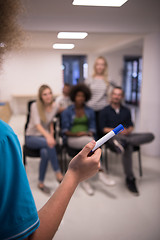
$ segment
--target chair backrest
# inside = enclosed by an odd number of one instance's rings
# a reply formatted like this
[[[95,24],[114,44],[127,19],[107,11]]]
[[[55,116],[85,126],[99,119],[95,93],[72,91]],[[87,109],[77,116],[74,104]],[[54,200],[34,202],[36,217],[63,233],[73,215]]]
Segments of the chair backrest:
[[[27,105],[27,118],[24,129],[24,132],[26,132],[26,128],[27,129],[30,118],[30,116],[31,104],[37,100],[30,100]]]

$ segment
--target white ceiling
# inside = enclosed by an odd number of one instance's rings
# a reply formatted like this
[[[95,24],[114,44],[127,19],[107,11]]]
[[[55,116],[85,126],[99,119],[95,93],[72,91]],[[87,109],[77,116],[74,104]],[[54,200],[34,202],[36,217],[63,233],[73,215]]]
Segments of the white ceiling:
[[[127,46],[132,45],[141,46],[144,34],[160,31],[160,0],[130,0],[121,7],[120,8],[106,7],[94,7],[72,6],[72,0],[21,0],[24,4],[26,11],[20,19],[20,23],[28,33],[28,38],[24,46],[38,48],[46,48],[50,49],[55,42],[75,43],[75,49],[71,52],[95,52],[102,53]],[[85,31],[90,34],[83,40],[62,40],[56,38],[58,31]]]

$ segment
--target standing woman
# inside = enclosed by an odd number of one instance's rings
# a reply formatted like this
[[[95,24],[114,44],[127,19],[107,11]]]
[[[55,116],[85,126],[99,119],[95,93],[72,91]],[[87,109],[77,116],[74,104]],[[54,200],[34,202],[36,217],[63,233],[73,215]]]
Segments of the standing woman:
[[[109,103],[109,92],[111,91],[112,87],[113,84],[108,81],[108,64],[105,58],[101,56],[97,58],[94,64],[94,71],[91,79],[87,79],[86,82],[86,83],[90,88],[92,95],[91,99],[87,103],[88,106],[92,108],[95,112],[96,119],[97,137],[99,138],[101,134],[99,128],[99,114],[102,109]]]
[[[40,156],[41,158],[39,170],[39,182],[38,187],[43,191],[49,194],[50,190],[50,189],[44,185],[44,179],[49,159],[50,160],[54,171],[55,171],[57,181],[60,182],[62,181],[63,177],[61,173],[58,161],[55,147],[56,143],[54,136],[53,120],[54,116],[58,113],[58,108],[57,104],[53,101],[53,96],[51,88],[47,85],[43,85],[39,88],[38,97],[38,98],[36,102],[32,103],[29,123],[26,132],[26,144],[29,148],[36,149],[40,149]]]

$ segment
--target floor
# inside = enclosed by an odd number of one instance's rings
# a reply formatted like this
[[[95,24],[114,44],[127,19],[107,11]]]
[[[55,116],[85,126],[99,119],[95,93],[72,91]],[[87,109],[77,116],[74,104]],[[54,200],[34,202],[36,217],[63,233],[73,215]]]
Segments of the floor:
[[[124,182],[124,176],[121,161],[121,157],[110,153],[109,167],[111,176],[116,180],[116,186],[112,187],[106,187],[99,181],[98,176],[93,177],[90,181],[95,191],[94,196],[88,196],[79,185],[71,200],[64,217],[54,239],[58,240],[107,240],[160,240],[160,158],[153,158],[146,156],[142,156],[143,172],[143,177],[139,178],[138,163],[136,153],[134,153],[133,167],[137,180],[137,184],[141,195],[138,197],[133,196],[126,188]],[[48,196],[38,190],[37,185],[39,159],[28,158],[26,170],[37,208],[38,209],[48,200]],[[21,144],[23,144],[23,130],[26,116],[22,115],[17,115],[12,117],[9,124],[10,124],[18,136]],[[49,164],[46,179],[46,185],[50,186],[53,193],[58,186],[54,174]]]

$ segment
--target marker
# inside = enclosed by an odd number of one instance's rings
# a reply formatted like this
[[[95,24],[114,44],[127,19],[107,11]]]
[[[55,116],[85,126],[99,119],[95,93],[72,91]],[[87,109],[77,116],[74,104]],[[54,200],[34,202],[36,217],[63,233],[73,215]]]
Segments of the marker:
[[[91,153],[96,150],[96,149],[100,147],[106,142],[114,136],[123,131],[124,129],[123,125],[121,124],[119,125],[108,133],[101,138],[97,141],[95,146],[92,150]]]

